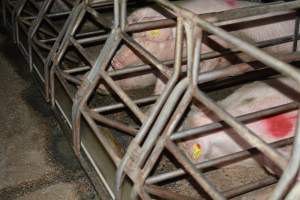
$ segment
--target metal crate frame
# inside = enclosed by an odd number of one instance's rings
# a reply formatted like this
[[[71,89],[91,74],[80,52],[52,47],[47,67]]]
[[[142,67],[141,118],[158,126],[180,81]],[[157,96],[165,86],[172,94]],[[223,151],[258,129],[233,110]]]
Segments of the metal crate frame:
[[[185,137],[183,133],[173,134],[175,128],[192,99],[198,100],[211,110],[232,128],[255,148],[269,158],[282,169],[286,169],[271,199],[281,199],[286,193],[288,185],[295,176],[299,166],[299,156],[297,150],[299,146],[295,146],[291,163],[274,149],[273,145],[283,145],[281,144],[267,144],[254,134],[234,117],[227,113],[201,91],[197,84],[242,73],[233,66],[228,68],[198,75],[201,40],[191,37],[193,28],[199,28],[215,35],[235,46],[240,50],[270,67],[300,83],[300,74],[294,67],[279,60],[265,53],[259,49],[235,37],[229,33],[207,21],[203,19],[210,16],[198,16],[191,12],[180,8],[165,0],[155,0],[155,2],[174,14],[177,19],[177,52],[174,72],[171,77],[163,63],[152,57],[150,53],[134,42],[127,33],[130,26],[126,26],[126,1],[119,1],[115,0],[115,26],[96,62],[74,99],[73,114],[74,147],[76,152],[80,153],[80,121],[83,117],[93,130],[110,157],[118,168],[116,182],[116,199],[122,199],[121,189],[125,174],[134,183],[133,192],[143,199],[151,199],[149,193],[169,199],[182,199],[189,198],[170,192],[166,192],[161,188],[148,186],[149,180],[147,178],[163,149],[167,149],[204,190],[214,199],[226,199],[225,195],[216,189],[197,169],[204,165],[194,166],[175,144],[173,141],[175,136]],[[170,79],[162,95],[158,99],[150,115],[147,119],[134,101],[130,99],[122,89],[116,85],[106,70],[107,66],[114,55],[122,39],[127,45],[139,52],[149,62]],[[95,121],[107,122],[100,114],[96,114],[94,109],[88,107],[87,102],[90,96],[97,86],[100,79],[104,80],[110,86],[123,102],[126,107],[141,121],[142,125],[140,130],[127,129],[122,131],[136,135],[130,144],[124,157],[120,158],[101,133]],[[239,13],[239,17],[245,17],[274,11],[295,9],[300,7],[300,0],[296,2],[273,4],[257,7],[247,8],[213,14],[215,24],[220,19],[235,19],[234,13]],[[182,39],[183,30],[187,33],[188,54],[187,61],[189,69],[187,78],[180,80],[179,75],[181,63]],[[143,27],[144,30],[166,27],[168,23],[174,25],[174,20],[163,20],[157,22],[156,27],[152,21],[149,29]],[[283,112],[290,109],[295,109],[299,107],[294,104],[272,109],[271,113]],[[296,39],[298,39],[298,28],[295,29]],[[258,115],[267,115],[265,110]],[[300,140],[296,135],[295,145]],[[184,173],[182,169],[174,173]],[[253,184],[246,191],[253,189]],[[295,27],[299,26],[297,19]],[[114,126],[121,131],[121,127]],[[200,134],[196,130],[193,134]],[[212,128],[217,124],[211,124]],[[285,144],[292,141],[284,141]],[[296,41],[294,45],[296,50]]]
[[[47,101],[49,100],[48,84],[49,80],[49,70],[54,52],[56,52],[59,45],[64,35],[66,25],[69,21],[68,19],[72,9],[78,4],[78,1],[71,2],[60,0],[45,0],[37,16],[33,16],[34,20],[31,26],[28,31],[28,47],[26,47],[28,55],[29,65],[30,71],[37,76],[35,76],[44,90],[43,94],[44,94]],[[58,10],[54,12],[51,12],[52,6],[57,3],[64,5],[64,10]],[[56,18],[62,18],[62,25],[57,27],[54,23]],[[40,40],[37,35],[41,33],[45,34],[49,38]],[[47,29],[56,31],[55,35]],[[33,59],[37,59],[41,62],[34,61],[33,63]],[[43,22],[45,22],[44,28],[42,26]],[[40,53],[44,51],[47,53]]]
[[[293,50],[297,51],[297,42],[299,38],[299,14],[295,10],[300,8],[300,1],[281,3],[276,3],[202,15],[198,16],[194,13],[178,7],[166,0],[154,0],[148,2],[160,11],[170,13],[173,17],[152,22],[127,25],[127,1],[123,0],[105,1],[96,0],[92,1],[78,1],[70,13],[65,13],[68,17],[64,26],[52,40],[56,39],[55,43],[47,47],[49,51],[44,67],[48,72],[38,78],[47,80],[42,84],[47,100],[52,97],[51,101],[54,109],[62,121],[66,123],[69,130],[73,132],[72,137],[75,153],[83,163],[89,163],[95,172],[91,176],[93,181],[97,180],[100,184],[107,198],[116,199],[129,199],[136,198],[149,199],[153,196],[168,199],[191,199],[185,196],[155,185],[168,180],[188,173],[213,199],[223,199],[230,198],[275,183],[279,180],[272,177],[261,182],[247,185],[227,191],[218,191],[203,175],[199,170],[213,166],[218,163],[244,157],[251,157],[254,152],[263,154],[269,158],[284,171],[271,199],[293,198],[297,190],[290,187],[299,168],[300,158],[299,154],[300,142],[298,131],[295,140],[291,138],[268,145],[243,125],[246,120],[269,116],[298,109],[298,102],[295,102],[255,113],[234,117],[228,114],[203,92],[207,82],[230,76],[243,77],[254,71],[247,69],[241,72],[234,66],[206,73],[199,73],[199,59],[210,59],[231,54],[243,52],[251,57],[247,62],[259,61],[282,74],[290,77],[300,84],[300,78],[299,71],[286,62],[299,60],[298,52],[287,55],[277,55],[283,62],[257,49],[293,41],[294,45]],[[196,136],[208,131],[224,128],[222,122],[215,122],[204,127],[200,127],[186,131],[176,131],[175,127],[183,116],[184,111],[188,108],[192,99],[202,103],[217,115],[243,138],[251,144],[253,148],[206,162],[194,165],[178,147],[175,142],[180,139],[191,136]],[[95,61],[89,58],[77,39],[73,39],[76,29],[88,7],[92,13],[97,15],[94,11],[97,6],[101,7],[104,4],[114,4],[114,25],[109,35],[103,34],[93,39],[106,41],[98,57]],[[260,25],[296,18],[294,35],[258,43],[254,46],[243,41],[228,32],[256,25],[248,24],[243,26],[239,23],[229,23],[230,20],[263,14],[275,12],[271,20],[254,21]],[[49,6],[53,0],[45,0],[38,14],[32,16],[34,20],[29,25],[29,29],[23,30],[28,34],[29,50],[19,40],[19,22],[26,3],[33,0],[22,0],[13,8],[10,0],[3,0],[3,15],[5,24],[9,27],[13,27],[16,41],[28,60],[32,70],[35,64],[32,58],[32,50],[37,51],[34,46],[39,44],[36,40],[35,35],[40,29],[41,22],[49,17],[48,10]],[[140,99],[133,99],[114,81],[114,77],[150,70],[156,70],[169,80],[163,93],[159,96],[150,96]],[[152,30],[167,27],[176,27],[176,55],[174,60],[160,61],[135,41],[130,34],[137,32]],[[89,63],[90,69],[87,77],[81,81],[76,80],[71,76],[65,76],[63,68],[59,65],[69,44],[73,45]],[[108,71],[108,66],[122,43],[133,49],[149,63],[115,71]],[[196,29],[215,35],[236,47],[223,53],[215,52],[201,54],[201,38],[194,38],[191,33]],[[104,81],[121,100],[121,103],[95,108],[90,107],[88,102],[92,94],[96,92],[100,81]],[[99,128],[98,122],[113,129],[119,130],[132,138],[125,154],[120,156],[113,147],[111,143]],[[181,165],[181,169],[154,176],[151,171],[164,150],[169,151]],[[129,109],[140,123],[138,129],[108,118],[102,113],[113,112],[117,109]],[[275,148],[294,143],[291,162],[287,161]],[[148,117],[141,109],[141,106],[153,104],[153,108]],[[71,94],[67,82],[75,81],[79,88]],[[187,58],[182,56],[184,34],[187,39]],[[188,69],[183,78],[181,68],[182,63],[187,63]],[[174,69],[170,71],[165,65],[174,65]],[[58,90],[54,84],[62,84],[62,88]],[[57,93],[63,93],[62,100],[58,98]],[[6,18],[8,12],[12,17],[11,21]],[[105,24],[100,14],[97,19]],[[253,76],[249,76],[248,81],[253,80]],[[287,11],[284,13],[275,14],[279,11]],[[89,38],[84,42],[90,42]],[[297,183],[294,188],[298,187]]]

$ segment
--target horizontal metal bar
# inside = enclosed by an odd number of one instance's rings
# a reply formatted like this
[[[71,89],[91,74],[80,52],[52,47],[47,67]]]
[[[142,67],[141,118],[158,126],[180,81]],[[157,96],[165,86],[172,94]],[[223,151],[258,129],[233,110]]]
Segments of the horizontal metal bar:
[[[269,186],[274,184],[279,180],[273,177],[268,177],[264,179],[256,181],[256,182],[241,186],[238,187],[233,189],[229,190],[223,192],[224,194],[227,198],[231,198],[239,196],[253,191],[259,189]]]
[[[244,159],[248,158],[256,154],[261,154],[257,149],[253,147],[239,152],[224,156],[207,161],[202,162],[195,165],[196,169],[203,170],[216,166],[224,165],[224,163],[236,162],[233,160],[237,160],[240,161]],[[177,178],[186,174],[186,172],[182,169],[178,169],[173,171],[157,175],[154,175],[146,179],[146,184],[159,184],[159,183],[168,181],[168,180]],[[275,142],[269,144],[275,148],[277,148],[288,145],[292,144],[294,140],[294,138],[290,138]]]
[[[254,121],[271,116],[276,115],[294,110],[295,110],[299,107],[299,103],[297,102],[292,102],[294,103],[290,103],[279,106],[274,107],[259,111],[235,117],[239,122],[248,123],[246,122]],[[222,122],[224,121],[219,121],[221,122],[216,122],[199,127],[181,131],[178,132],[173,134],[170,138],[170,139],[174,141],[176,140],[180,140],[184,139],[188,137],[193,137],[198,136],[207,132],[210,132],[230,127]]]
[[[205,191],[209,195],[214,199],[219,200],[224,200],[226,199],[222,193],[216,189],[216,187],[209,181],[207,177],[205,177],[203,173],[199,171],[200,172],[197,172],[195,167],[188,161],[186,157],[181,151],[173,142],[169,141],[168,140],[166,146],[167,148],[177,160],[184,168],[193,178]]]
[[[125,133],[130,135],[131,136],[135,136],[137,132],[137,129],[131,127],[116,121],[103,116],[93,111],[88,111],[91,117],[99,122],[103,123],[105,125],[118,130]]]
[[[293,1],[292,5],[287,5],[286,9],[282,8],[282,4],[287,4],[285,3],[276,4],[268,5],[263,5],[255,6],[251,7],[251,11],[246,11],[245,13],[245,10],[249,9],[249,7],[245,8],[240,8],[229,10],[217,12],[202,14],[197,15],[198,17],[207,18],[211,16],[215,19],[214,23],[218,24],[219,23],[224,23],[225,21],[229,21],[237,19],[239,19],[239,22],[233,22],[236,23],[242,23],[242,20],[248,20],[246,19],[240,19],[243,18],[250,17],[258,15],[264,15],[273,12],[281,12],[285,10],[289,10],[299,8],[300,6],[294,2]],[[125,30],[128,32],[138,32],[155,29],[172,27],[176,26],[176,19],[160,19],[162,20],[158,20],[149,22],[141,22],[134,24],[128,24]],[[228,23],[227,25],[224,26],[228,26]],[[277,15],[279,14],[274,14]]]
[[[109,72],[109,76],[113,77],[132,74],[133,73],[142,72],[144,71],[153,70],[153,67],[144,64],[140,64],[140,65],[133,66],[129,66],[125,68],[121,69],[114,70]],[[291,34],[290,36],[282,37],[274,39],[263,41],[256,44],[258,48],[264,48],[289,42],[293,42],[293,37]],[[217,58],[219,57],[228,55],[241,53],[240,49],[234,48],[233,49],[221,52],[217,52],[213,51],[214,52],[203,53],[201,56],[202,61]],[[164,65],[170,65],[174,64],[174,59],[169,60],[161,61]],[[276,57],[280,56],[280,59],[284,59],[285,56],[290,57],[298,57],[297,53],[293,54],[290,54],[290,56],[286,55],[276,55]],[[182,59],[182,64],[186,64],[187,58],[185,57],[183,58]],[[172,67],[168,69],[172,70]]]
[[[181,194],[173,192],[165,188],[153,185],[145,185],[145,190],[149,193],[153,195],[161,198],[165,200],[196,200],[196,198],[192,198],[192,197],[185,196]]]
[[[69,74],[81,72],[87,71],[91,69],[91,67],[89,66],[81,66],[83,67],[78,67],[70,69],[63,70],[64,72]]]
[[[259,49],[227,32],[222,29],[218,27],[213,25],[213,24],[198,17],[193,13],[186,10],[180,9],[172,4],[168,1],[164,0],[153,0],[166,7],[171,9],[175,12],[180,13],[180,16],[192,22],[196,25],[200,27],[204,30],[217,36],[221,39],[238,48],[249,55],[261,62],[273,68],[283,74],[289,76],[300,84],[300,72],[294,68],[290,65],[283,62],[273,57]],[[294,5],[300,7],[299,0],[291,2],[296,4]]]
[[[99,113],[110,112],[114,112],[112,111],[120,109],[125,108],[125,105],[121,103],[117,103],[119,104],[115,104],[101,107],[97,108],[93,108],[92,110]],[[155,102],[157,100],[158,96],[151,96],[149,97],[148,97],[136,100],[133,100],[134,103],[139,106],[146,104],[150,104]]]
[[[277,151],[277,150],[270,146],[263,140],[252,131],[248,128],[242,124],[234,117],[214,102],[205,94],[201,91],[197,89],[198,90],[194,90],[194,96],[198,101],[202,103],[209,109],[219,117],[224,120],[224,122],[231,126],[234,131],[236,131],[237,134],[251,145],[257,147],[264,154],[276,164],[280,169],[284,170],[288,163],[286,157],[283,157],[282,154]]]
[[[171,74],[171,71],[160,61],[155,57],[148,51],[134,40],[128,35],[126,33],[122,33],[121,35],[123,40],[125,40],[126,44],[130,47],[134,49],[139,52],[139,54],[143,57],[154,66],[158,69],[160,70],[160,71],[165,77],[170,78]]]
[[[113,90],[123,102],[138,119],[142,122],[145,120],[146,120],[146,116],[140,109],[131,99],[120,87],[121,86],[117,85],[111,77],[107,75],[105,71],[101,71],[101,76],[106,83],[107,83],[109,87],[113,89]]]
[[[102,133],[97,125],[91,117],[87,111],[88,111],[88,108],[86,107],[85,106],[81,112],[83,116],[86,120],[89,125],[92,129],[96,136],[103,146],[112,160],[117,167],[120,162],[121,158],[121,155],[116,151],[116,149],[111,146],[109,141],[106,137],[106,136],[102,134]]]

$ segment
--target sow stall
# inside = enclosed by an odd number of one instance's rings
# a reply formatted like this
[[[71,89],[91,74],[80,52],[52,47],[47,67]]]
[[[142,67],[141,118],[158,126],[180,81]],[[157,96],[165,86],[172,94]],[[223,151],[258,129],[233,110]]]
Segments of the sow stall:
[[[232,116],[216,101],[243,84],[286,76],[300,84],[300,73],[297,68],[300,56],[298,51],[299,15],[300,1],[269,3],[217,12],[200,14],[181,8],[176,2],[164,0],[142,1],[132,1],[118,0],[112,1],[88,0],[84,1],[52,0],[23,0],[15,1],[5,0],[3,10],[7,20],[5,24],[14,31],[15,40],[28,60],[30,70],[56,114],[58,119],[71,140],[75,152],[91,179],[100,195],[104,199],[232,199],[251,198],[258,191],[268,191],[270,199],[294,199],[299,196],[299,185],[295,180],[300,166],[300,140],[297,127],[294,136],[268,144],[256,133],[247,128],[246,123],[292,111],[298,109],[298,101],[239,116]],[[234,153],[198,163],[191,160],[180,146],[181,142],[212,134],[218,131],[231,128],[250,147]],[[136,40],[135,34],[144,33],[156,34],[159,29],[174,29],[175,38],[174,43],[175,53],[172,59],[161,60]],[[283,37],[266,40],[250,44],[231,32],[286,21],[295,19],[294,31]],[[189,112],[200,103],[218,117],[211,123],[202,126],[185,129],[183,125],[189,116]],[[118,69],[110,67],[119,50],[126,46],[142,63]],[[145,21],[129,24],[127,19],[130,14],[146,6],[160,13],[165,18],[152,21]],[[281,175],[274,175],[258,164],[256,168],[248,168],[238,164],[245,160],[260,155],[267,158],[281,171]],[[229,59],[233,56],[244,58],[235,60],[230,66],[206,72],[201,71],[202,62],[222,57]],[[165,83],[159,94],[154,93],[154,84],[132,89],[123,87],[129,81],[141,82],[148,74]],[[203,41],[208,38],[229,44],[233,48],[218,47],[207,53],[201,52]],[[290,54],[267,54],[263,48],[291,43]],[[290,159],[280,153],[277,148],[293,145]],[[241,64],[247,67],[240,68]]]

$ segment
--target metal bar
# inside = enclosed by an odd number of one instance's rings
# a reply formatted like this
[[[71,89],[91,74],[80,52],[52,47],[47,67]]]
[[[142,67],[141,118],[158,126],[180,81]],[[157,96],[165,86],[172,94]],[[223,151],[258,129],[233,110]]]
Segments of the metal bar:
[[[237,121],[241,122],[242,123],[246,123],[252,121],[254,121],[271,116],[276,115],[294,110],[298,108],[300,103],[296,102],[292,102],[294,103],[290,103],[270,108],[264,110],[235,117]],[[199,127],[181,131],[178,132],[173,134],[170,138],[173,141],[185,139],[185,138],[198,136],[206,132],[210,132],[215,131],[221,129],[228,128],[228,125],[221,123],[225,121],[219,121],[221,122],[217,122],[209,124]]]
[[[88,100],[93,91],[97,86],[98,81],[101,79],[101,73],[100,75],[101,70],[105,70],[122,39],[119,37],[119,32],[117,29],[113,29],[101,52],[95,62],[95,63],[87,77],[83,82],[81,86],[77,92],[74,100],[72,109],[73,131],[73,140],[75,152],[78,156],[80,153],[80,124],[81,110],[85,104]]]
[[[67,80],[71,82],[76,84],[76,85],[80,86],[81,82],[81,80],[79,78],[75,77],[63,72],[63,71],[60,70],[60,72],[61,76],[65,78]]]
[[[175,64],[176,68],[174,74],[166,67],[165,63],[159,61],[131,38],[127,33],[129,24],[126,28],[126,1],[115,0],[114,15],[115,28],[106,43],[95,63],[90,63],[92,67],[88,75],[83,81],[74,99],[72,114],[74,133],[74,148],[77,153],[80,146],[80,116],[84,117],[103,145],[118,168],[117,175],[116,192],[118,197],[125,172],[134,182],[134,189],[142,198],[150,199],[143,181],[147,178],[163,149],[167,147],[184,168],[214,199],[226,199],[205,178],[180,150],[169,138],[174,131],[178,121],[182,116],[182,112],[188,107],[192,97],[192,92],[189,79],[185,78],[179,82],[180,69],[182,65],[182,47],[183,37],[177,37],[176,45],[182,46],[176,49]],[[196,50],[194,51],[194,40],[191,29],[195,27],[202,28],[237,47],[234,51],[238,52],[242,51],[278,71],[292,77],[300,83],[299,72],[290,65],[284,63],[268,55],[210,23],[187,11],[180,9],[164,0],[154,0],[159,4],[174,12],[179,19],[177,21],[172,19],[172,23],[176,23],[182,32],[182,24],[188,22],[192,24],[185,30],[190,31],[188,56],[187,60],[189,67],[188,78],[193,74],[194,88],[199,83],[231,75],[241,74],[252,70],[249,65],[241,70],[236,66],[198,75],[198,64],[201,40],[197,40]],[[106,71],[113,56],[122,38],[128,46],[134,49],[166,76],[170,79],[163,94],[159,97],[150,113],[148,119],[138,107],[142,104],[155,101],[157,97],[150,97],[137,100],[133,100],[126,94],[112,77],[130,74],[144,70],[151,70],[150,66],[140,66],[112,72]],[[239,130],[246,140],[252,140],[251,144],[273,159],[282,169],[288,163],[271,147],[259,140],[240,124],[237,120],[248,120],[252,117],[267,116],[295,106],[294,103],[283,107],[261,112],[224,120],[228,124]],[[94,120],[101,122],[109,126],[130,134],[137,134],[128,148],[122,160],[120,155],[111,148]],[[87,107],[87,103],[93,91],[97,89],[99,81],[105,81],[121,99],[123,103],[116,104],[94,108]],[[113,120],[106,121],[100,113],[115,110],[126,107],[130,109],[141,122],[142,126],[139,131],[123,124],[113,124]],[[258,13],[263,14],[270,11],[279,11],[279,5],[281,9],[287,10],[300,7],[300,1],[284,3],[257,8],[239,9],[239,16],[252,16]],[[74,43],[75,37],[69,40],[76,46],[83,49],[81,45],[106,40],[106,35],[89,38],[81,38]],[[231,19],[236,19],[238,16],[232,12],[217,13],[217,21],[222,17],[226,20]],[[249,185],[239,190],[225,191],[228,196],[254,189],[254,185]],[[228,117],[226,112],[222,113],[216,105],[207,98],[208,107],[213,108],[224,117]],[[65,71],[71,74],[89,69],[84,66]],[[211,52],[210,57],[233,53],[229,51],[225,53]],[[193,90],[196,94],[196,98],[203,101],[200,91]],[[221,128],[219,123],[209,125],[212,129]],[[60,60],[64,55],[58,53],[56,59]],[[231,25],[226,24],[221,26],[235,29]],[[132,179],[140,174],[142,178],[134,179]],[[182,95],[188,88],[186,94],[182,100]],[[181,133],[178,137],[182,137],[182,133],[178,131],[175,135]],[[164,25],[168,21],[159,21]],[[146,27],[139,26],[140,31]],[[226,159],[231,159],[240,153]],[[62,53],[62,46],[58,52]],[[166,197],[173,193],[166,193]],[[199,133],[193,132],[193,136]],[[90,57],[85,57],[90,61]],[[248,155],[253,155],[247,151]],[[255,185],[258,187],[263,185]]]
[[[115,83],[111,77],[107,75],[105,71],[102,71],[101,74],[102,74],[101,76],[103,79],[113,90],[123,102],[135,115],[140,121],[140,122],[144,122],[146,118],[146,116],[139,108],[130,98],[121,88],[120,86]]]
[[[86,107],[81,110],[81,114],[85,117],[86,120],[93,130],[95,134],[107,152],[111,158],[112,160],[117,166],[120,161],[120,156],[116,151],[110,144],[110,143],[107,139],[100,131],[98,127],[94,121],[86,111],[88,111],[88,109]]]
[[[44,64],[44,68],[45,74],[44,72],[45,77],[48,76],[46,81],[45,84],[45,91],[46,101],[49,101],[51,95],[51,103],[54,108],[55,105],[55,99],[54,80],[54,75],[56,67],[53,63],[53,61],[55,57],[57,52],[60,48],[61,43],[64,38],[65,34],[68,30],[70,22],[71,24],[74,16],[75,18],[78,12],[82,9],[82,5],[81,4],[77,4],[72,10],[71,14],[68,17],[61,31],[58,35],[58,36],[51,49],[47,56],[46,60]]]
[[[297,178],[300,167],[300,126],[299,128],[300,122],[300,118],[298,115],[297,123],[297,127],[295,135],[295,140],[293,146],[293,148],[288,166],[283,171],[283,173],[277,185],[273,194],[272,193],[271,199],[278,200],[283,199],[286,194],[290,188],[291,185],[295,180]]]
[[[158,3],[171,9],[175,12],[180,12],[181,16],[188,19],[205,30],[219,37],[225,41],[237,47],[249,55],[255,58],[259,61],[271,67],[285,75],[288,75],[299,83],[300,83],[300,75],[299,71],[295,69],[290,65],[280,61],[259,49],[240,39],[227,32],[220,28],[213,25],[213,24],[198,17],[193,13],[189,11],[180,9],[169,2],[165,0],[153,0]],[[293,3],[298,3],[299,7],[299,0]]]
[[[139,44],[135,41],[128,35],[126,33],[122,33],[121,35],[123,40],[132,48],[139,52],[139,54],[154,66],[158,69],[160,70],[160,71],[165,77],[170,78],[170,70],[162,63],[157,59],[150,53]]]
[[[36,32],[44,18],[46,13],[53,2],[53,0],[48,0],[44,1],[42,6],[37,16],[36,20],[33,21],[32,25],[29,30],[28,33],[29,40],[31,39]]]
[[[226,111],[220,107],[215,103],[205,94],[199,90],[195,90],[194,92],[194,96],[197,100],[205,105],[205,106],[211,110],[228,124],[245,140],[250,144],[256,147],[282,169],[285,169],[287,166],[287,159],[261,139],[256,135],[248,128],[244,126]]]
[[[104,20],[102,15],[92,8],[91,7],[87,7],[87,12],[89,12],[94,19],[101,25],[106,28],[109,29],[111,28],[111,24],[105,20]]]
[[[288,195],[287,194],[286,200],[292,200],[297,199],[300,195],[300,184],[298,183],[296,183],[296,184]]]
[[[298,43],[299,30],[300,20],[299,12],[298,10],[295,22],[294,36],[293,47],[293,51],[297,51]]]
[[[165,188],[160,187],[152,185],[145,185],[145,190],[151,194],[155,196],[159,197],[166,200],[197,200],[194,198],[188,197],[171,191]]]
[[[115,110],[121,109],[125,108],[125,105],[121,103],[117,103],[119,104],[108,105],[110,106],[105,106],[97,108],[95,108],[91,109],[95,112],[102,113],[106,112],[110,111],[108,112],[113,112]],[[146,105],[149,104],[154,103],[158,98],[158,96],[152,96],[148,97],[132,101],[137,105],[140,106],[146,104]]]
[[[70,69],[63,70],[65,71],[63,72],[70,74],[74,73],[87,71],[90,70],[91,67],[89,66],[85,66],[81,67],[78,67]]]
[[[142,71],[152,70],[152,67],[148,65],[140,64],[142,65],[130,66],[129,66],[123,69],[119,69],[112,71],[108,72],[111,77],[126,75],[138,72],[144,72]],[[232,48],[234,49],[222,52],[218,52],[212,51],[214,52],[203,53],[201,56],[202,61],[220,57],[223,56],[240,53],[242,52],[236,48]],[[257,43],[257,47],[264,48],[269,47],[273,45],[278,45],[284,43],[290,42],[293,40],[293,36],[286,36],[288,37],[283,37],[275,39],[265,41]],[[288,62],[289,60],[298,59],[295,57],[299,57],[298,53],[294,54],[289,54],[285,55],[277,54],[273,56]],[[165,65],[169,65],[174,64],[174,60],[168,60],[164,61],[160,61]],[[182,64],[186,63],[187,59],[185,56],[183,59],[182,57]],[[172,68],[169,69],[172,70]]]
[[[72,36],[69,39],[70,41],[78,51],[89,64],[91,66],[93,66],[94,62],[91,55],[89,55],[89,52],[84,49]]]
[[[94,119],[104,124],[105,125],[118,130],[123,132],[131,136],[135,136],[137,132],[137,129],[131,127],[121,123],[114,120],[112,120],[103,116],[98,114],[98,113],[91,111],[86,111],[89,112],[90,116]]]
[[[248,149],[228,155],[217,158],[199,163],[195,163],[195,167],[200,170],[205,170],[212,167],[224,164],[225,163],[230,163],[238,161],[243,160],[257,154],[262,154],[254,147]],[[154,175],[147,178],[146,183],[147,184],[159,184],[159,183],[168,181],[171,179],[175,179],[186,174],[186,173],[187,172],[182,169],[179,169],[157,175]],[[285,146],[290,145],[293,143],[294,139],[293,138],[289,138],[281,141],[274,142],[269,145],[274,146],[272,147],[277,148]]]
[[[135,152],[139,145],[143,141],[147,134],[151,129],[153,124],[161,111],[168,98],[175,86],[179,78],[181,70],[182,57],[183,43],[183,21],[179,17],[176,32],[176,51],[175,62],[174,69],[175,67],[174,73],[172,77],[168,82],[163,93],[161,94],[149,115],[148,118],[142,126],[139,132],[128,147],[127,151],[118,167],[116,174],[116,192],[117,196],[121,194],[121,186],[124,179],[124,175],[123,173],[128,163],[131,159],[131,155]]]
[[[257,12],[256,14],[249,12],[245,12],[245,10],[249,9],[249,7],[245,8],[240,8],[229,10],[219,12],[215,12],[207,14],[202,14],[195,16],[198,17],[205,18],[209,18],[209,16],[213,16],[216,24],[220,23],[224,23],[225,21],[229,21],[237,19],[240,19],[244,17],[251,17],[257,15],[263,15],[267,14],[271,12],[281,12],[285,10],[289,10],[295,9],[300,7],[297,3],[293,2],[293,5],[286,6],[286,8],[282,5],[286,5],[286,3],[273,4],[267,5],[263,5],[255,6],[251,7],[252,11]],[[162,28],[172,27],[176,26],[176,19],[163,19],[161,20],[154,21],[148,22],[142,22],[135,24],[131,24],[127,25],[126,29],[126,32],[138,32],[155,29]],[[240,21],[239,22],[235,22],[235,23],[240,24],[244,22]],[[239,24],[236,28],[241,27]],[[225,27],[229,25],[224,25]]]
[[[257,182],[248,184],[243,186],[226,191],[223,192],[224,194],[227,198],[231,198],[242,195],[249,192],[259,189],[263,188],[264,187],[269,186],[276,183],[278,180],[275,178],[273,177],[269,177],[262,180],[258,180]]]
[[[170,141],[168,141],[166,145],[167,149],[171,152],[178,161],[184,167],[186,171],[188,171],[191,175],[203,188],[213,199],[220,200],[225,200],[226,198],[218,191],[214,188],[214,187],[206,178],[201,172],[197,171],[197,170],[193,165],[184,155],[177,147],[175,144]]]

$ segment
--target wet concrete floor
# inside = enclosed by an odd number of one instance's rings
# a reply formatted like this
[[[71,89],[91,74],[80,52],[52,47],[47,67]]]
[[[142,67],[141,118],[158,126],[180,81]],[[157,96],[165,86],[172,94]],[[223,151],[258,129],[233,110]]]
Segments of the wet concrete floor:
[[[28,65],[16,47],[13,43],[9,33],[0,25],[0,200],[62,200],[85,199],[98,199],[98,198],[92,186],[73,153],[49,106],[44,100],[37,87],[33,82],[30,75]]]

